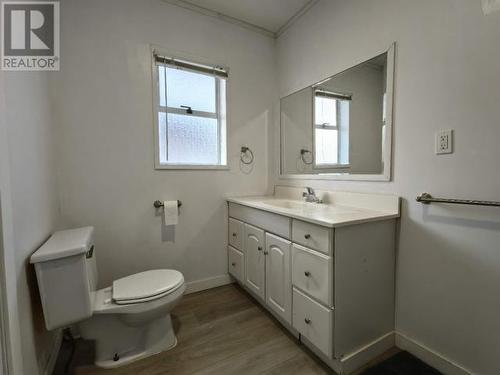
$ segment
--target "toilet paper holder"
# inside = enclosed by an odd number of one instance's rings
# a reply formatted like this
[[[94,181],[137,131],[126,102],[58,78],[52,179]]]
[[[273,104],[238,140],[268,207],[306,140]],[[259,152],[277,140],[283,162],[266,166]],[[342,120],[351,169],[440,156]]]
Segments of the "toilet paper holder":
[[[164,206],[163,202],[159,200],[155,200],[153,204],[155,208],[159,208]],[[182,202],[179,200],[177,200],[178,203],[178,207],[181,207],[182,206]]]

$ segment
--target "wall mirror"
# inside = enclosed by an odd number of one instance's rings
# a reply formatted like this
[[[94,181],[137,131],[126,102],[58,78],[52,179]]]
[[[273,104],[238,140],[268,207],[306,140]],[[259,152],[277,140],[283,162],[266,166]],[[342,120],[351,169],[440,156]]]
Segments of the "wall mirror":
[[[391,152],[394,61],[394,44],[386,52],[312,85],[282,98],[280,102],[280,127],[281,135],[280,170],[282,178],[333,179],[344,180],[375,180],[386,181],[391,179]]]

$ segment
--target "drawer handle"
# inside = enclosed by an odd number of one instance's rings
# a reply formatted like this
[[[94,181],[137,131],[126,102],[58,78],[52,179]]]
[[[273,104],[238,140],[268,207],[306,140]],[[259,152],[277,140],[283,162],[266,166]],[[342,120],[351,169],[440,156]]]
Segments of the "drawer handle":
[[[306,277],[310,277],[311,275],[312,274],[308,271],[305,271],[304,274]]]
[[[233,238],[234,237],[237,237],[237,234],[236,233],[232,233]]]
[[[257,249],[258,251],[262,251],[263,249],[263,248],[259,246]]]
[[[309,234],[305,234],[304,237],[306,239],[310,239],[311,237],[311,235]]]
[[[235,267],[236,265],[236,263],[234,262],[232,262],[232,266]]]
[[[306,324],[310,324],[311,322],[312,321],[308,318],[305,318],[304,321]]]

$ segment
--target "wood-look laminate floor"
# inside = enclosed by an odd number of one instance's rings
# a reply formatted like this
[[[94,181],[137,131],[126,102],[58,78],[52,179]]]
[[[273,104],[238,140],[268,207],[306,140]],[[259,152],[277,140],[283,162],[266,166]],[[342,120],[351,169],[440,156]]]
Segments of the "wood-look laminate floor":
[[[193,374],[200,375],[214,374],[218,375],[287,374],[292,375],[335,374],[316,358],[278,323],[270,314],[237,285],[228,285],[222,287],[184,296],[181,302],[174,310],[172,316],[179,344],[173,349],[123,367],[111,370],[103,370],[90,365],[81,365],[74,368],[74,373],[80,375],[122,375]]]

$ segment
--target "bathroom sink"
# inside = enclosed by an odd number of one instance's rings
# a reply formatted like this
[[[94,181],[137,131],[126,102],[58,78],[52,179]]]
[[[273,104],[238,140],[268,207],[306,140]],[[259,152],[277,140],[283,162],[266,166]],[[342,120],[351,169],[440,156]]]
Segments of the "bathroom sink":
[[[281,208],[295,210],[303,210],[314,205],[315,207],[316,208],[321,207],[317,204],[313,203],[309,203],[291,200],[273,199],[274,200],[270,200],[263,202],[264,204],[278,208]]]
[[[321,215],[323,216],[328,215],[333,216],[344,215],[348,215],[361,212],[360,210],[349,207],[334,206],[326,204],[318,203],[313,203],[294,200],[282,199],[272,199],[268,200],[263,200],[262,204],[269,206],[276,209],[282,209],[294,211],[299,214],[308,215]]]

